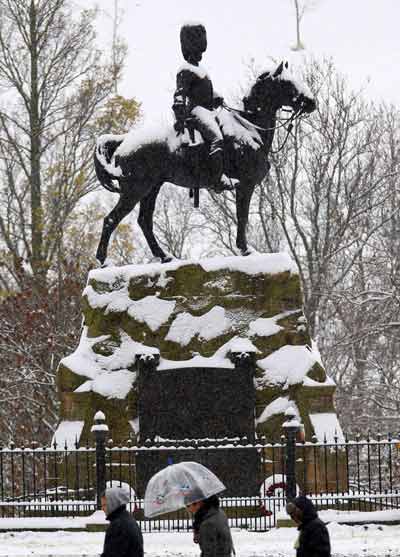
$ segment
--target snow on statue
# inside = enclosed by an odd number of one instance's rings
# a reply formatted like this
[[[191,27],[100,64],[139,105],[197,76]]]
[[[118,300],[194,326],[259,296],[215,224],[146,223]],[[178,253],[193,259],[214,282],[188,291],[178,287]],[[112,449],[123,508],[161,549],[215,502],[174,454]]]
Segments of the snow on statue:
[[[288,72],[288,64],[281,63],[277,66],[261,73],[251,87],[247,96],[243,98],[243,109],[238,110],[227,107],[221,98],[214,93],[211,81],[207,73],[199,64],[207,44],[205,28],[198,24],[185,24],[181,31],[181,44],[186,63],[179,69],[173,107],[176,118],[175,127],[165,131],[138,133],[134,131],[123,135],[103,135],[98,138],[94,158],[97,177],[104,187],[120,196],[117,205],[105,218],[101,237],[96,256],[100,263],[104,264],[111,235],[121,221],[140,202],[138,221],[153,255],[165,263],[172,258],[162,250],[153,233],[153,214],[157,197],[163,183],[167,182],[190,189],[198,205],[199,190],[203,188],[218,192],[234,188],[236,192],[236,206],[238,223],[236,244],[242,255],[250,253],[247,243],[246,234],[250,202],[255,186],[265,178],[269,168],[268,156],[277,126],[277,111],[284,106],[292,109],[292,113],[287,122],[288,127],[297,118],[314,110],[316,105],[307,87],[297,82]]]

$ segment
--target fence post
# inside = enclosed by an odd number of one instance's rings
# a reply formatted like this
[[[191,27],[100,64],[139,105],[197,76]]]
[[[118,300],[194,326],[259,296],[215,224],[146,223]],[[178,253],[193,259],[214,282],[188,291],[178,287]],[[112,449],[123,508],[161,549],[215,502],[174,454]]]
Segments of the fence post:
[[[296,496],[296,435],[300,428],[300,423],[293,408],[289,407],[285,413],[286,420],[282,426],[284,430],[286,439],[285,452],[285,473],[286,479],[285,486],[286,500],[288,501],[293,500]]]
[[[103,412],[99,411],[94,415],[94,424],[91,429],[91,432],[95,435],[96,451],[96,507],[99,511],[101,508],[101,497],[105,490],[106,486],[106,456],[105,445],[106,439],[109,429],[105,422],[105,416]]]

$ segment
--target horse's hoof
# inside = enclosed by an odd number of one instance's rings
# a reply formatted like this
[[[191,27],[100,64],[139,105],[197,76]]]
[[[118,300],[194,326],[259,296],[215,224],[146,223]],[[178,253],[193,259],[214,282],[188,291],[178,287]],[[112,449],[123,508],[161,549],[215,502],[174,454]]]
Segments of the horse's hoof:
[[[110,258],[106,258],[101,264],[101,268],[105,268],[113,266],[115,266],[115,262],[111,259]]]
[[[169,263],[175,259],[175,257],[169,253],[164,253],[160,258],[161,263]]]

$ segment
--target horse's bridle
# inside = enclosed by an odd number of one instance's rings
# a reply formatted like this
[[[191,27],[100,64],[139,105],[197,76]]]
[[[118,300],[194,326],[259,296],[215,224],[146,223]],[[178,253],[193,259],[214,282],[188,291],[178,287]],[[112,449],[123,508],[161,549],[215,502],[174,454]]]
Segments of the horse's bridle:
[[[282,128],[282,127],[286,129],[286,136],[281,145],[278,149],[274,151],[270,150],[269,152],[272,154],[276,154],[280,152],[284,147],[293,128],[295,120],[300,120],[306,113],[303,101],[298,108],[294,109],[281,108],[281,110],[287,112],[291,112],[289,118],[284,119],[278,118],[281,122],[270,128],[264,128],[246,119],[252,127],[259,131],[268,132],[272,132]],[[247,110],[241,111],[228,106],[224,102],[223,106],[228,110],[236,113],[245,119],[245,115],[252,114],[256,115],[258,113],[253,111]]]
[[[278,126],[281,127],[286,127],[287,124],[286,135],[281,145],[278,149],[274,150],[270,149],[270,153],[275,155],[281,151],[284,147],[293,129],[294,123],[296,120],[300,120],[304,117],[306,113],[303,106],[301,106],[297,109],[292,111],[292,113],[289,118],[284,121],[282,126]],[[279,129],[277,125],[274,129]],[[281,109],[285,111],[287,109]]]

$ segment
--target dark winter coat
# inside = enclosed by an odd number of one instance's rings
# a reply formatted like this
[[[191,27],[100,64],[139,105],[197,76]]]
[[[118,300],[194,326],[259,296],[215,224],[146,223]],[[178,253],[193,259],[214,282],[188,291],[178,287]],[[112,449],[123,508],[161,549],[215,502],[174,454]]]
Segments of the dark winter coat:
[[[201,509],[196,513],[194,526],[197,531],[196,538],[200,546],[201,552],[201,557],[231,557],[233,550],[233,544],[231,534],[226,515],[222,510],[215,506],[209,508]]]
[[[299,534],[297,553],[297,557],[331,557],[331,551],[329,533],[327,527],[318,517],[316,509],[312,502],[307,498],[303,496],[299,496],[293,501],[297,508],[301,510],[302,514],[302,522],[298,528]]]
[[[136,521],[126,509],[125,505],[121,505],[110,514],[106,516],[110,523],[105,535],[104,548],[101,557],[143,557],[143,539],[141,531]]]

